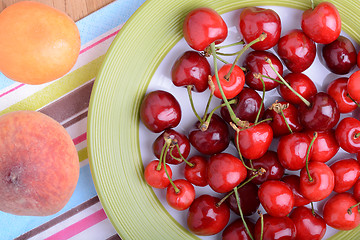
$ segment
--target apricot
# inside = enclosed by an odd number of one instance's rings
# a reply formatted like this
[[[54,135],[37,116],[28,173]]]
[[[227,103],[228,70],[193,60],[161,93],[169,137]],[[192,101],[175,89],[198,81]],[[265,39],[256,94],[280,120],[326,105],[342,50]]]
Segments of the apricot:
[[[17,215],[40,216],[51,215],[61,210],[69,200],[75,189],[79,176],[79,161],[77,151],[71,138],[67,132],[58,122],[44,114],[33,111],[16,111],[0,116],[0,137],[1,141],[0,148],[0,211]]]
[[[81,44],[79,31],[76,25],[72,19],[64,13],[56,9],[41,3],[28,1],[22,1],[9,6],[0,13],[0,72],[12,80],[29,84],[42,84],[59,78],[69,72],[76,62],[79,54]]]

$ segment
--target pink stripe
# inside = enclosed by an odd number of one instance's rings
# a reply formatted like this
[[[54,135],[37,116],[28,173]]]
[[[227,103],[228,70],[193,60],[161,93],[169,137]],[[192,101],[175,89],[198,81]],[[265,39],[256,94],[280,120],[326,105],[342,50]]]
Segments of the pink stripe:
[[[85,133],[73,139],[74,144],[76,145],[86,140],[87,138],[87,134],[85,131]]]
[[[19,85],[15,87],[0,95],[0,97],[4,96],[10,93],[11,92],[12,92],[17,89],[25,85],[26,84],[19,84]]]
[[[68,239],[95,225],[96,224],[106,219],[107,217],[103,209],[100,210],[94,213],[62,230],[45,239],[46,240],[51,240]]]

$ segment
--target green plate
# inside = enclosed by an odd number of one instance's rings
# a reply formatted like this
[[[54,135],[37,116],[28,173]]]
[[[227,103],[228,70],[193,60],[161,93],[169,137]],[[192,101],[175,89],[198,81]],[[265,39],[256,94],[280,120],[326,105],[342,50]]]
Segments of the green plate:
[[[182,23],[185,16],[190,10],[199,7],[211,7],[221,14],[244,7],[260,5],[277,5],[305,10],[310,7],[310,0],[276,0],[247,0],[148,0],[141,6],[122,28],[110,47],[96,80],[91,97],[88,120],[88,146],[91,171],[96,189],[105,212],[120,236],[124,239],[199,239],[183,227],[168,213],[155,194],[151,187],[145,184],[143,177],[143,167],[139,143],[139,106],[149,83],[155,71],[162,60],[170,50],[182,37]],[[337,0],[332,2],[337,6],[343,21],[343,30],[349,34],[355,41],[360,42],[360,21],[359,4],[358,0]],[[359,231],[350,231],[345,234],[356,234],[350,237],[341,233],[333,236],[337,239],[360,239]]]

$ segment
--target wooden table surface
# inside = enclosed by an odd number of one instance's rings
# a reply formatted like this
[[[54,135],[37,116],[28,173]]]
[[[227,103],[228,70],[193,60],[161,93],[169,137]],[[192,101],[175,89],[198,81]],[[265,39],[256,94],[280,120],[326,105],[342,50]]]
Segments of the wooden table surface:
[[[41,2],[56,8],[62,11],[67,13],[74,21],[76,21],[84,17],[106,5],[114,1],[115,0],[32,0],[34,1]],[[5,8],[8,6],[17,2],[24,1],[22,0],[0,0],[0,12]]]

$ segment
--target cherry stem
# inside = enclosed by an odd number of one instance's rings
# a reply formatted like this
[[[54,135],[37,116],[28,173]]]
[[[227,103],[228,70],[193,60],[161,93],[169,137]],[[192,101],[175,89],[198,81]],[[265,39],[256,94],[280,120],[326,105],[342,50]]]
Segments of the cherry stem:
[[[271,105],[270,110],[272,110],[281,115],[283,118],[288,129],[291,134],[293,133],[293,132],[290,126],[289,125],[287,120],[284,114],[283,110],[284,110],[289,107],[289,103],[285,104],[278,103],[277,99],[274,104]]]
[[[238,138],[238,131],[240,130],[236,130],[236,138],[235,136],[236,147],[238,151],[239,157],[241,161],[245,167],[247,169],[254,172],[255,171],[256,171],[258,170],[247,166],[244,161],[243,157],[240,150]],[[235,127],[237,126],[232,126]]]
[[[239,210],[240,216],[244,225],[245,228],[249,236],[252,240],[254,240],[254,239],[250,231],[244,218],[244,217],[241,207],[239,194],[237,190],[237,187],[235,187],[233,191],[234,191],[237,203],[237,205]]]
[[[220,46],[218,46],[214,47],[218,50],[224,48],[226,48],[234,46],[241,45],[245,44],[244,40],[241,40],[241,41],[226,45]]]
[[[360,202],[358,202],[358,203],[350,207],[347,211],[347,212],[350,216],[352,213],[352,208],[356,207],[360,205]]]
[[[183,161],[182,160],[181,158],[175,157],[172,153],[173,150],[175,146],[172,144],[171,148],[170,146],[170,151],[169,152],[171,157],[179,162]]]
[[[206,120],[200,127],[201,131],[206,131],[210,123],[212,116],[215,112],[217,110],[220,108],[225,107],[226,105],[224,102],[223,104],[216,106],[209,114]],[[229,104],[234,104],[238,101],[235,99],[233,99],[229,101]]]
[[[208,84],[210,88],[211,91],[209,96],[208,101],[206,105],[206,110],[205,108],[204,114],[202,119],[203,120],[199,122],[202,124],[204,124],[204,122],[206,119],[207,113],[209,109],[211,101],[215,91],[215,87],[214,82],[213,84],[210,74],[208,77]]]
[[[156,168],[157,171],[160,171],[161,169],[162,162],[166,147],[170,144],[168,140],[167,142],[167,138],[166,140],[164,135],[165,143],[161,151],[159,162]]]
[[[314,132],[313,137],[307,150],[306,159],[306,170],[308,175],[309,181],[310,182],[314,181],[313,180],[313,179],[310,174],[308,166],[309,160],[310,151],[314,142],[316,139],[318,135],[318,133],[316,132]]]
[[[165,172],[170,182],[170,183],[173,187],[176,194],[177,194],[181,191],[178,188],[173,182],[167,170],[166,165],[166,159],[167,151],[169,150],[170,144],[167,144],[164,156],[163,157],[163,164]]]
[[[259,216],[260,214],[261,229],[261,231],[260,240],[263,240],[263,236],[264,226],[264,220],[263,215],[260,211],[259,209],[258,212]]]
[[[348,97],[358,106],[356,107],[360,107],[360,104],[351,97],[349,93],[347,93],[347,97]]]
[[[176,147],[178,151],[178,153],[183,161],[188,165],[191,167],[195,166],[194,165],[186,160],[181,153],[180,146],[179,148],[178,141],[175,139],[172,141],[173,143]]]
[[[203,123],[203,120],[201,118],[198,114],[195,108],[192,96],[192,87],[193,87],[192,85],[188,85],[187,88],[187,90],[191,106],[192,109],[195,115],[200,122],[201,123]]]
[[[265,94],[266,90],[265,88],[265,84],[260,74],[260,77],[258,79],[262,82],[263,88],[263,93],[261,102],[256,118],[254,123],[256,124],[258,122],[260,115],[264,102]],[[256,77],[257,79],[258,75],[259,74],[254,73],[254,77]]]
[[[284,85],[284,83],[283,82],[278,80],[262,74],[261,75],[262,78],[266,78],[278,83]]]
[[[217,59],[225,64],[229,64],[229,62],[228,62],[222,58],[218,55],[216,55],[216,57]]]
[[[359,132],[354,135],[354,139],[356,139],[360,137],[360,132]]]
[[[313,216],[317,215],[315,213],[314,205],[313,202],[310,202],[312,210],[312,211]]]
[[[270,59],[271,58],[265,57],[265,60],[270,66],[280,79],[286,87],[287,87],[297,96],[309,107],[311,106],[310,102],[307,100],[300,94],[293,89],[288,83],[278,72],[275,68]]]

